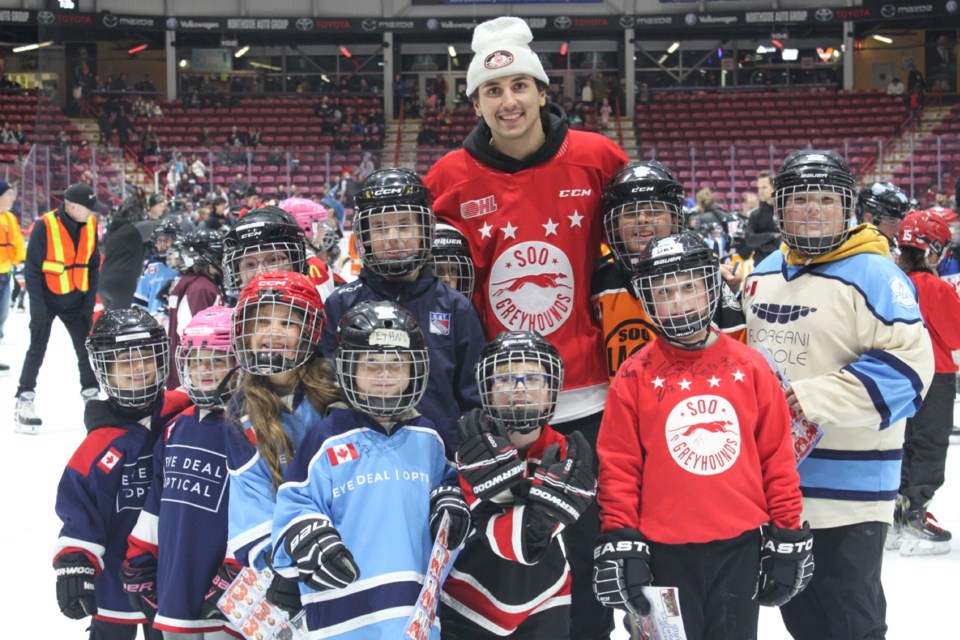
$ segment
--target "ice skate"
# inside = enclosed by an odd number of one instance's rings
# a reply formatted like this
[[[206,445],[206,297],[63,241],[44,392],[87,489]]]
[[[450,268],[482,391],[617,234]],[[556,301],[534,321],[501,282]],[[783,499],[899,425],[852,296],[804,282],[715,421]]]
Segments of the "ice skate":
[[[42,423],[42,421],[36,413],[34,401],[36,394],[32,391],[27,392],[22,392],[19,396],[15,408],[14,420],[15,432],[25,434],[33,435],[37,434]]]
[[[888,529],[884,546],[886,550],[896,550],[900,548],[902,537],[903,511],[906,499],[902,496],[898,495],[896,499],[893,521],[892,525]]]
[[[951,549],[951,533],[939,526],[935,518],[928,512],[922,509],[915,511],[904,511],[901,533],[900,554],[904,556],[929,555],[939,555],[949,553]]]

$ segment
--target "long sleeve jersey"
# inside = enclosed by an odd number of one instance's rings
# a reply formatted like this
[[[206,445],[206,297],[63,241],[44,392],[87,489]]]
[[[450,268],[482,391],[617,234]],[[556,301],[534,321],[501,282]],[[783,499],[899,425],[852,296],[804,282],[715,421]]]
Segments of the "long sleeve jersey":
[[[840,248],[807,264],[782,251],[769,255],[745,281],[743,306],[747,319],[747,344],[766,347],[792,384],[792,388],[806,417],[823,428],[823,438],[799,468],[804,502],[803,517],[815,528],[834,527],[869,521],[892,522],[894,500],[899,487],[905,419],[914,415],[933,375],[933,352],[910,279],[889,259],[886,241],[872,226],[859,226]]]
[[[242,409],[234,408],[228,413],[241,416],[241,427],[234,426],[228,430],[227,443],[227,461],[230,477],[228,513],[228,555],[234,558],[242,565],[261,570],[269,566],[269,550],[271,527],[275,511],[276,497],[271,474],[257,447],[256,429]],[[286,400],[284,409],[280,416],[281,425],[292,441],[295,452],[306,434],[312,427],[321,421],[321,417],[307,398],[298,393]],[[243,407],[243,394],[237,392],[230,401],[232,406]],[[283,460],[283,466],[291,461]]]
[[[603,336],[590,307],[590,283],[595,261],[600,257],[602,230],[601,195],[609,181],[628,159],[612,141],[593,133],[571,130],[552,116],[544,147],[529,161],[512,161],[489,147],[489,130],[483,122],[469,135],[464,148],[447,154],[433,166],[424,181],[435,197],[433,206],[438,217],[458,228],[467,239],[475,265],[476,283],[473,301],[480,314],[488,339],[509,330],[536,330],[557,347],[566,366],[564,382],[553,422],[561,423],[601,412],[609,379],[603,357]]]
[[[928,328],[934,352],[935,373],[956,373],[958,368],[952,357],[952,352],[960,348],[960,293],[949,283],[930,273],[922,272],[913,272],[908,275],[916,288],[921,314]]]
[[[175,356],[179,344],[181,332],[188,326],[193,317],[201,311],[220,302],[221,294],[219,287],[213,279],[206,275],[191,272],[183,275],[171,289],[168,300],[168,334],[170,341],[170,353]],[[177,389],[180,385],[179,375],[176,367],[170,367],[167,384],[167,389]]]
[[[230,424],[222,411],[207,411],[194,406],[185,411],[166,429],[154,448],[152,482],[142,511],[129,539],[128,559],[134,563],[145,555],[152,556],[157,565],[158,612],[153,627],[159,630],[180,633],[203,633],[223,629],[222,621],[200,618],[205,595],[226,555],[228,506],[228,474],[226,462],[226,437]]]
[[[325,302],[326,322],[322,334],[321,351],[325,357],[332,358],[335,350],[337,327],[343,314],[361,302],[373,300],[389,300],[407,309],[415,318],[423,333],[430,360],[427,389],[416,410],[431,420],[451,450],[456,450],[458,443],[457,423],[462,414],[481,405],[474,369],[485,342],[483,331],[476,311],[464,296],[435,277],[429,267],[425,267],[419,278],[413,281],[388,281],[363,272],[358,280],[336,289]]]
[[[658,339],[624,362],[610,390],[598,439],[600,528],[605,532],[626,527],[637,529],[649,540],[669,544],[699,543],[729,539],[768,522],[795,530],[799,524],[801,497],[791,437],[789,410],[778,380],[760,354],[722,334],[715,343],[703,350],[682,350]]]
[[[145,621],[144,616],[133,608],[120,582],[120,569],[127,552],[128,539],[144,504],[152,478],[153,446],[161,427],[189,404],[189,399],[181,392],[168,392],[149,409],[141,411],[120,410],[108,401],[92,400],[86,404],[84,418],[88,434],[70,459],[59,483],[56,502],[56,513],[63,524],[56,546],[56,556],[77,551],[85,552],[98,570],[95,586],[98,619],[121,624],[137,624]]]
[[[307,434],[297,451],[278,492],[273,528],[274,565],[281,575],[297,579],[297,564],[285,551],[284,539],[305,520],[320,519],[334,526],[360,568],[360,579],[343,589],[315,591],[301,582],[300,586],[311,638],[369,640],[402,637],[406,621],[412,615],[427,572],[432,544],[429,525],[431,490],[455,478],[455,471],[446,456],[445,445],[430,420],[410,410],[388,432],[372,418],[341,405],[333,405],[324,419]],[[429,638],[439,640],[439,628],[435,625]]]
[[[179,275],[177,271],[169,267],[162,259],[154,257],[149,259],[138,282],[133,299],[134,303],[145,308],[153,316],[165,309],[167,301],[160,294],[166,289],[169,296],[170,285]]]
[[[468,484],[460,482],[474,519],[474,530],[455,562],[444,587],[442,602],[469,621],[469,628],[459,628],[464,623],[444,620],[443,627],[460,637],[469,637],[473,634],[508,636],[531,615],[556,607],[570,607],[571,577],[561,536],[562,526],[557,526],[546,538],[534,536],[528,526],[529,513],[525,497],[528,483],[517,486],[508,495],[496,496],[491,500],[481,501],[474,496]],[[560,457],[566,457],[567,441],[563,436],[545,424],[537,441],[524,453],[528,477],[532,477],[541,461],[544,450],[553,443],[558,444]]]

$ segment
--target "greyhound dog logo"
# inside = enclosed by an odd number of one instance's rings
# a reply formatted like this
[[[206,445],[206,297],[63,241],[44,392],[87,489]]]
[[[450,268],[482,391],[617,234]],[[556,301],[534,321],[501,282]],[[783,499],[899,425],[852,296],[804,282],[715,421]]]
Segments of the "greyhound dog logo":
[[[528,241],[511,246],[498,256],[491,269],[487,290],[489,304],[500,323],[508,330],[534,330],[546,336],[558,329],[570,316],[573,306],[573,273],[570,261],[564,252],[554,245],[538,241]]]
[[[668,449],[676,463],[685,470],[698,475],[716,475],[730,468],[738,459],[741,448],[741,440],[739,423],[735,410],[727,399],[713,395],[700,395],[681,400],[668,415],[665,432]]]

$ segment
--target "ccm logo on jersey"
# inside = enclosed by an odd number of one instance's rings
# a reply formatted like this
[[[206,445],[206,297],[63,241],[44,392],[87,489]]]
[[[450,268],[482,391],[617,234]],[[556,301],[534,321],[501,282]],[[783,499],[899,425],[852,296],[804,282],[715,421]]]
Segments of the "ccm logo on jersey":
[[[559,198],[574,197],[586,197],[592,195],[592,189],[567,189],[559,191]]]
[[[473,218],[489,214],[497,211],[498,206],[493,195],[486,197],[461,203],[460,207],[462,219],[468,219]]]

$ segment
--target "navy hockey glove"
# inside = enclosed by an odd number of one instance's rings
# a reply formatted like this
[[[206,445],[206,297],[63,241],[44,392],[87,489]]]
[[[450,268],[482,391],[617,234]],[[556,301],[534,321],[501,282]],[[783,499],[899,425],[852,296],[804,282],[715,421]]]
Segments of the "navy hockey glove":
[[[95,598],[95,580],[97,573],[97,569],[87,554],[77,551],[62,554],[54,559],[54,567],[57,579],[56,586],[56,594],[59,607],[64,616],[73,619],[81,619],[97,613],[97,608]]]
[[[267,590],[266,595],[266,599],[292,616],[299,612],[302,608],[300,589],[299,584],[296,580],[288,579],[274,572],[274,576]]]
[[[284,541],[286,553],[297,563],[300,581],[317,590],[344,588],[359,578],[360,570],[351,553],[343,543],[336,529],[331,525],[329,520],[317,518],[301,521],[298,528],[290,531]]]
[[[524,480],[526,468],[525,462],[521,460],[518,452],[503,429],[493,421],[489,419],[478,409],[474,409],[460,418],[458,427],[461,440],[461,444],[456,454],[457,467],[461,477],[479,500],[487,500],[507,490]]]
[[[812,578],[814,569],[813,546],[813,537],[809,529],[809,523],[805,522],[799,531],[782,528],[770,524],[763,527],[759,577],[756,596],[760,604],[766,606],[783,606],[806,587]]]
[[[650,613],[650,604],[642,592],[642,587],[652,584],[649,547],[638,530],[630,528],[621,528],[602,535],[598,538],[594,551],[594,571],[593,586],[596,597],[604,606],[625,608],[634,617],[645,616]]]
[[[460,547],[466,539],[471,527],[471,516],[469,508],[463,497],[461,488],[453,486],[440,486],[432,491],[430,497],[430,529],[431,537],[435,540],[444,514],[449,512],[450,518],[450,526],[448,531],[447,544],[448,549],[454,549]]]
[[[157,566],[155,562],[140,566],[131,566],[125,561],[121,567],[120,576],[123,589],[127,594],[132,606],[139,611],[152,623],[157,613],[158,606],[156,581],[157,577]]]
[[[573,431],[567,439],[567,455],[562,461],[559,457],[559,445],[555,443],[547,447],[542,457],[540,465],[535,471],[527,497],[531,507],[566,525],[572,525],[591,504],[597,492],[597,480],[592,468],[593,453],[590,445],[579,431]]]
[[[234,561],[226,561],[218,570],[212,581],[204,598],[201,608],[201,618],[204,619],[224,617],[217,605],[223,594],[227,591],[234,580],[239,574],[241,570],[239,564]]]

